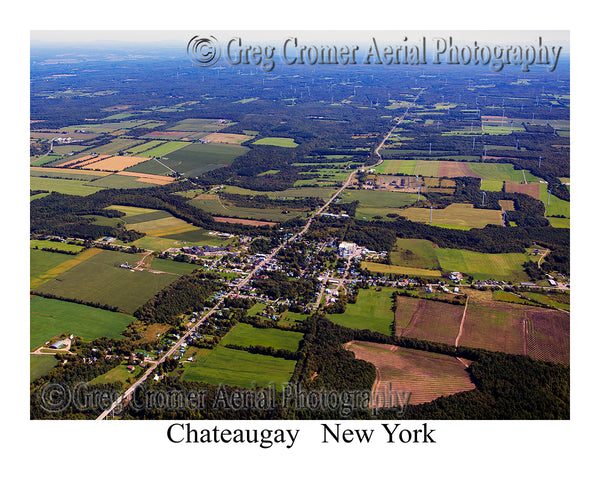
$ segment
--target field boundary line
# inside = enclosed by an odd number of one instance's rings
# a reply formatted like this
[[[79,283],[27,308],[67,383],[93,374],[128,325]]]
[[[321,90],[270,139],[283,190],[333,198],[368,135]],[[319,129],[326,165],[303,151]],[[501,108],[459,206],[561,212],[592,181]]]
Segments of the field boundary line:
[[[455,347],[458,347],[458,343],[462,335],[463,329],[464,321],[466,317],[467,310],[469,298],[468,295],[465,304],[465,306],[462,317],[461,322],[459,329],[459,331],[455,340]]]

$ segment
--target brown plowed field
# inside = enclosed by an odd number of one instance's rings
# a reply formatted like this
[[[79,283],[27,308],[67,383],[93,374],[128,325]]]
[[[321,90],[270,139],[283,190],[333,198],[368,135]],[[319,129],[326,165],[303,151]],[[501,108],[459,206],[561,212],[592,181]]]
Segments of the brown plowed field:
[[[542,309],[533,309],[527,312],[526,319],[526,344],[527,354],[537,360],[554,362],[568,365],[570,362],[570,317],[568,313],[554,310]]]
[[[522,184],[517,182],[513,182],[507,181],[505,185],[507,193],[521,193],[526,194],[536,199],[540,199],[540,183],[534,183]]]
[[[453,345],[459,330],[464,307],[459,305],[453,305],[442,302],[398,296],[396,306],[395,318],[396,322],[396,332],[399,337],[407,337],[421,339]]]
[[[568,364],[570,357],[570,313],[550,309],[496,301],[492,301],[490,295],[481,295],[474,290],[473,295],[469,294],[469,302],[461,336],[459,340],[459,346],[480,348],[514,354],[526,354],[537,360]],[[415,338],[453,345],[459,330],[464,307],[435,301],[398,296],[395,315],[396,333],[399,337]]]
[[[411,392],[409,403],[413,405],[429,402],[441,396],[454,394],[476,388],[465,369],[465,365],[453,357],[434,353],[402,348],[396,346],[359,341],[354,341],[345,345],[358,358],[374,364],[377,369],[377,379],[373,387],[373,400],[389,399],[389,392]],[[393,406],[386,402],[385,406]]]
[[[464,162],[444,161],[440,161],[438,173],[438,177],[461,177],[466,176],[470,177],[481,178],[480,176],[473,173],[469,167],[468,163]]]

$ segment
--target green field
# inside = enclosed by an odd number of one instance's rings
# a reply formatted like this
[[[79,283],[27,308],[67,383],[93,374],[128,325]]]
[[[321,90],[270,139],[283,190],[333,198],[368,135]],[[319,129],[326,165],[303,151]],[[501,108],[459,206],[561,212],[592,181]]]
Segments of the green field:
[[[239,156],[247,152],[248,148],[243,146],[223,144],[205,144],[195,143],[170,153],[167,158],[161,160],[164,164],[182,174],[189,177],[193,177],[214,169],[229,165]]]
[[[95,172],[90,172],[90,174],[83,173],[70,171],[69,169],[60,169],[63,171],[46,171],[30,170],[30,177],[50,177],[46,179],[56,178],[60,179],[69,180],[80,180],[89,182],[90,181],[101,178],[106,175],[94,175]]]
[[[172,172],[171,170],[160,163],[155,159],[151,159],[127,168],[125,171],[138,173],[142,173],[156,175],[167,175]]]
[[[513,165],[501,163],[480,163],[474,162],[469,164],[469,168],[475,175],[487,180],[506,181],[514,181],[519,182],[523,181],[523,170],[516,170]],[[527,181],[535,181],[540,179],[538,179],[526,171],[526,175]]]
[[[397,239],[395,247],[389,254],[390,260],[392,265],[411,267],[432,270],[438,270],[440,267],[436,252],[438,252],[430,241],[419,239]]]
[[[298,145],[293,138],[285,137],[265,137],[252,143],[255,145],[265,145],[282,147],[289,148],[294,148],[298,146]]]
[[[142,213],[137,215],[128,215],[122,219],[131,227],[129,228],[135,229],[134,225],[159,219],[172,217],[170,213],[160,210],[159,210]]]
[[[128,218],[135,216],[154,212],[158,212],[159,210],[140,207],[127,206],[117,205],[111,205],[105,208],[108,209],[117,210],[125,213],[124,221],[128,221]]]
[[[87,184],[95,187],[124,189],[139,188],[145,188],[156,187],[155,184],[137,181],[136,177],[114,174],[112,174],[93,181],[94,182]]]
[[[168,130],[173,131],[196,132],[213,132],[218,131],[226,127],[228,125],[219,123],[217,119],[188,118],[179,122],[173,126],[168,128]]]
[[[548,193],[547,184],[540,184],[540,201],[542,201],[546,207],[546,215],[550,217],[555,216],[563,216],[570,219],[570,202],[561,199],[551,194],[549,204],[548,201]]]
[[[42,166],[58,160],[62,158],[62,156],[60,155],[47,154],[40,157],[31,162],[30,161],[30,166]]]
[[[30,249],[30,287],[33,288],[42,283],[48,279],[53,277],[53,270],[57,269],[58,272],[67,270],[65,262],[76,264],[77,262],[74,256],[61,253],[44,251],[42,250]],[[60,267],[65,263],[65,268]]]
[[[455,225],[460,227],[475,228],[482,228],[489,224],[498,225],[502,225],[501,214],[499,210],[478,209],[469,204],[452,204],[443,209],[434,209],[431,213],[429,208],[418,208],[410,207],[404,210],[403,216],[412,221],[424,223],[429,223],[430,213],[432,217],[432,224],[441,225]]]
[[[285,208],[262,208],[238,207],[220,199],[217,194],[211,198],[205,198],[193,199],[188,202],[192,205],[213,215],[219,216],[252,219],[268,221],[279,222],[294,218],[301,214],[302,212],[295,210],[286,209],[289,213],[281,213]]]
[[[71,252],[80,252],[85,247],[81,245],[76,245],[62,242],[58,242],[47,240],[30,240],[30,248],[34,249],[37,247],[38,249],[49,248],[55,248],[59,250]]]
[[[295,367],[295,361],[230,349],[218,345],[208,356],[199,358],[197,362],[187,364],[181,379],[185,381],[199,381],[215,385],[224,384],[248,388],[268,386],[270,382],[274,382],[277,390],[281,390],[283,383],[289,381]]]
[[[30,383],[38,379],[50,372],[59,362],[53,355],[30,355]]]
[[[137,247],[149,250],[157,251],[161,252],[169,248],[178,247],[184,246],[184,242],[173,239],[168,238],[149,236],[147,235],[133,242],[133,244]]]
[[[447,272],[456,271],[473,276],[475,280],[483,280],[491,278],[498,280],[526,281],[529,277],[523,272],[522,264],[529,260],[529,255],[521,253],[490,254],[457,249],[439,248],[434,248],[433,243],[427,240],[415,239],[398,239],[395,247],[390,253],[390,258],[392,265],[376,264],[369,262],[362,262],[362,266],[374,272],[421,276],[439,276],[441,270]]]
[[[105,336],[111,338],[122,338],[121,333],[135,319],[131,316],[75,303],[35,296],[30,301],[30,348],[34,349],[58,334],[72,334],[83,337],[84,341],[89,341]]]
[[[197,269],[199,266],[193,264],[171,260],[157,258],[153,258],[150,267],[152,270],[161,271],[182,275],[188,274]]]
[[[502,191],[502,189],[504,182],[499,180],[492,180],[482,179],[481,184],[481,190],[490,191],[498,191],[496,192]]]
[[[153,141],[148,141],[127,149],[127,153],[134,156],[142,152],[144,152],[151,149],[165,142],[158,140],[151,140]]]
[[[394,319],[394,312],[392,311],[393,301],[391,296],[394,289],[390,288],[382,288],[380,292],[375,289],[360,289],[357,300],[355,304],[348,303],[346,310],[343,314],[329,314],[328,317],[332,322],[349,328],[358,329],[368,329],[386,334],[390,334],[391,325]]]
[[[190,145],[190,142],[176,141],[169,141],[148,150],[144,151],[143,156],[146,157],[161,157],[181,148],[187,146],[185,145]]]
[[[385,274],[391,274],[402,275],[410,277],[441,277],[441,273],[436,270],[424,269],[412,267],[392,265],[363,261],[361,264],[361,268],[369,270],[371,272]]]
[[[256,328],[251,325],[243,323],[238,323],[222,340],[221,345],[228,345],[230,344],[244,346],[261,346],[292,351],[296,351],[304,334],[297,332],[287,331],[271,328],[264,329],[262,328]]]
[[[124,130],[138,127],[144,124],[149,124],[145,126],[159,122],[148,122],[148,120],[128,120],[130,121],[115,122],[109,123],[111,122],[96,124],[74,125],[66,127],[62,129],[72,133],[76,130],[81,130],[86,132],[99,133],[110,133],[115,132],[118,130]]]
[[[473,276],[474,280],[480,280],[491,279],[510,281],[525,281],[530,280],[523,270],[522,264],[530,259],[525,253],[515,253],[489,254],[465,250],[440,248],[435,251],[442,270],[447,271],[456,271]]]
[[[228,193],[246,195],[266,195],[270,198],[299,198],[306,197],[329,198],[338,190],[336,188],[326,187],[309,187],[291,188],[280,191],[257,191],[234,186],[225,186],[222,191]]]
[[[68,298],[73,298],[115,306],[127,313],[131,313],[164,287],[176,280],[178,276],[166,274],[154,274],[147,271],[133,271],[117,266],[127,261],[131,265],[140,260],[142,255],[103,250],[92,257],[47,281],[36,289],[43,293],[49,293]]]
[[[30,179],[30,189],[35,190],[43,190],[54,191],[65,194],[86,196],[97,192],[102,189],[103,185],[97,185],[91,186],[84,181],[55,178],[46,178],[31,176]]]
[[[547,218],[551,225],[556,228],[570,228],[570,219],[568,218],[549,217]]]
[[[407,206],[417,201],[417,194],[388,191],[364,190],[352,190],[348,189],[343,192],[341,198],[345,204],[355,201],[359,201],[359,207],[366,207],[397,208]]]
[[[125,152],[129,150],[129,149],[138,145],[143,142],[139,140],[123,138],[116,138],[107,144],[97,147],[92,148],[93,153],[101,154],[106,155],[115,155],[121,152]]]

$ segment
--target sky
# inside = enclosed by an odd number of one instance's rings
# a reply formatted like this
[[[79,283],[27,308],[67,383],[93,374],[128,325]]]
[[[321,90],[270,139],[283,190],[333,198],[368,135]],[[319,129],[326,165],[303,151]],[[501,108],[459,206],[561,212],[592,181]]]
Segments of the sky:
[[[401,42],[406,35],[410,41],[419,39],[423,36],[430,38],[438,36],[451,37],[457,41],[474,41],[498,44],[510,44],[517,43],[530,44],[536,42],[540,36],[544,41],[566,46],[569,42],[569,32],[564,30],[488,30],[484,31],[466,30],[365,30],[255,30],[217,30],[205,29],[196,31],[190,30],[56,30],[32,30],[30,37],[32,47],[61,44],[80,45],[112,45],[129,43],[146,44],[161,44],[165,46],[176,46],[186,42],[194,35],[213,35],[220,40],[237,36],[257,42],[282,41],[291,36],[297,36],[306,42],[351,42],[368,41],[374,35],[378,41]]]

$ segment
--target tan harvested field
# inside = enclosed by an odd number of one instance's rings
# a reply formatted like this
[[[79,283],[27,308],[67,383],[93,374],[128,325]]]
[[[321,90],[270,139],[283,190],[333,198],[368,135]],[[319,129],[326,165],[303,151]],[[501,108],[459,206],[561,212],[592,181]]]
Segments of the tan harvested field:
[[[513,211],[515,210],[514,205],[514,201],[510,200],[499,200],[499,203],[503,211]]]
[[[346,344],[346,348],[353,352],[357,358],[373,363],[377,370],[377,379],[373,387],[373,403],[378,407],[384,406],[376,401],[389,397],[390,392],[411,392],[409,403],[413,405],[429,402],[442,396],[472,390],[476,387],[472,382],[464,364],[454,357],[434,353],[402,348],[393,345],[381,344],[359,341],[353,341]],[[385,406],[392,407],[386,402]]]
[[[76,169],[84,165],[110,157],[110,155],[85,155],[87,156],[80,157],[75,159],[69,160],[58,165],[60,167],[66,167],[73,164],[77,163]]]
[[[458,334],[463,313],[465,306],[448,304],[443,302],[399,296],[396,301],[396,309],[395,316],[397,336],[421,339],[453,345]]]
[[[165,185],[173,182],[175,178],[165,176],[149,174],[140,173],[125,171],[121,171],[116,173],[119,175],[126,176],[137,177],[137,181],[154,184],[161,185]]]
[[[540,199],[540,183],[532,183],[524,184],[516,182],[506,182],[505,187],[507,193],[521,193],[526,194],[536,199]]]
[[[85,165],[83,168],[87,169],[118,172],[148,160],[148,157],[120,156],[114,156]]]
[[[247,225],[258,226],[264,226],[266,225],[273,226],[278,224],[275,222],[261,221],[257,220],[243,219],[228,217],[213,217],[215,221],[223,223],[235,223]]]
[[[67,170],[72,173],[76,173],[83,174],[98,176],[107,176],[111,174],[111,172],[96,172],[88,170],[73,168]],[[66,172],[64,168],[42,167],[30,167],[31,171],[35,171],[53,173],[62,173]]]
[[[240,134],[222,133],[212,133],[207,136],[203,139],[213,143],[217,143],[234,144],[238,145],[254,137],[251,136]]]

